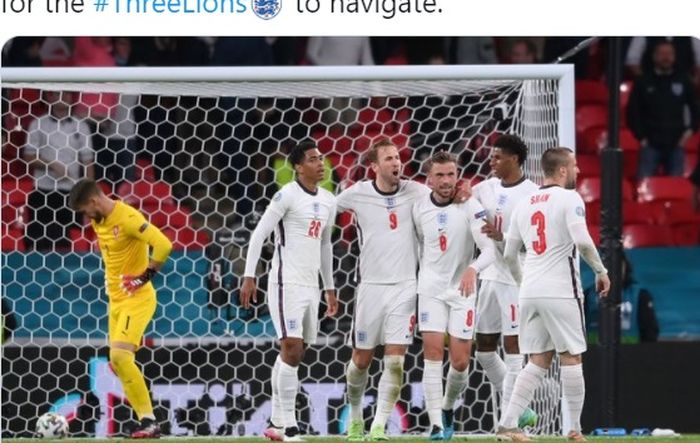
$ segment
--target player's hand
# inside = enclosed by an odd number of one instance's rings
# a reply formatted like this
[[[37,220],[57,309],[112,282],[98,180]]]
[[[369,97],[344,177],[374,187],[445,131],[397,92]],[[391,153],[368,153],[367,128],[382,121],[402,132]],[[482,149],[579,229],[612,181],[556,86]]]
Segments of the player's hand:
[[[133,293],[150,281],[155,274],[156,273],[155,269],[147,268],[145,272],[139,276],[125,275],[121,275],[121,283],[120,285],[121,289],[129,295],[133,295]]]
[[[458,203],[463,203],[467,201],[472,195],[472,191],[470,183],[468,180],[464,180],[457,189],[455,196],[454,201]]]
[[[599,293],[601,297],[607,297],[611,285],[610,280],[606,272],[605,274],[596,274],[596,289],[598,293]]]
[[[475,269],[470,266],[462,275],[459,288],[462,296],[467,297],[471,296],[475,292],[476,288],[476,281],[477,273]]]
[[[243,283],[240,289],[240,293],[239,297],[241,306],[246,309],[249,309],[251,306],[251,298],[254,303],[257,303],[257,289],[256,285],[255,278],[251,277],[243,277]]]
[[[483,233],[489,238],[495,241],[503,241],[503,233],[487,220],[484,220],[485,224],[482,226],[481,231]]]
[[[338,310],[338,302],[335,290],[325,290],[325,299],[327,306],[327,308],[325,313],[325,317],[333,317],[337,314]]]

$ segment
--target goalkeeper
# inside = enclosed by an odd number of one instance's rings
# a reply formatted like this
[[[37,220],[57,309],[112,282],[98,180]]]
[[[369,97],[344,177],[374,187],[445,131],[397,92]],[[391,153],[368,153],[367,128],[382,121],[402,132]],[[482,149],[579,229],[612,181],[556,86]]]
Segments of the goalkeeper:
[[[72,209],[88,217],[96,234],[104,262],[106,286],[109,302],[109,334],[111,366],[122,383],[124,392],[141,423],[131,434],[132,439],[159,438],[160,430],[156,422],[150,397],[143,375],[135,361],[135,353],[141,342],[143,334],[156,309],[156,295],[151,280],[168,257],[172,249],[172,244],[158,228],[149,224],[141,213],[123,202],[114,200],[105,195],[94,181],[85,179],[77,183],[70,192],[69,204]],[[149,263],[149,246],[154,249]]]

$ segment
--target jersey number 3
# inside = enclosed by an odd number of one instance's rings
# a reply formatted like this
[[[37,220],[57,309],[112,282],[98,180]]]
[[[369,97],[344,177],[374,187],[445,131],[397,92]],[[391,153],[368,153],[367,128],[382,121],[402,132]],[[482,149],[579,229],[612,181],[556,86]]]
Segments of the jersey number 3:
[[[538,239],[532,242],[532,247],[536,254],[540,255],[546,251],[547,246],[545,234],[545,226],[546,226],[544,214],[539,210],[532,215],[531,220],[531,225],[536,226],[537,229],[536,232]]]
[[[315,238],[319,238],[321,227],[321,221],[317,220],[311,220],[309,227],[308,234],[306,234],[310,237]]]

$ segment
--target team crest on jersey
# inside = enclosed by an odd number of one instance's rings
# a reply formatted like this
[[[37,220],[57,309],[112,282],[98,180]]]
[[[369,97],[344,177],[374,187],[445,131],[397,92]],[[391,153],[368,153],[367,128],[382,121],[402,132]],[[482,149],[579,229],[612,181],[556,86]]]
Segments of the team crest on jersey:
[[[388,209],[393,209],[396,205],[396,201],[395,197],[387,197],[386,200],[386,204]]]
[[[575,209],[577,215],[581,217],[585,217],[585,211],[583,207],[579,206]]]
[[[429,312],[425,311],[420,313],[420,323],[425,323],[429,321]]]
[[[500,206],[504,206],[508,198],[506,194],[500,194],[498,197],[498,201],[497,205]]]
[[[443,211],[439,212],[437,217],[437,221],[439,228],[444,228],[447,224],[448,219],[448,215],[447,212]]]
[[[360,343],[365,343],[367,340],[367,333],[363,331],[358,331],[357,334],[357,341]]]
[[[320,211],[320,203],[318,202],[313,202],[313,208],[314,216],[316,217],[319,215]]]
[[[297,320],[295,319],[289,319],[287,322],[288,329],[291,330],[296,330],[297,328]]]
[[[120,227],[117,225],[113,227],[113,234],[115,239],[117,239],[120,231]]]
[[[675,82],[671,84],[671,89],[674,95],[679,96],[683,95],[684,86],[683,88],[683,83],[677,82]]]
[[[479,219],[484,219],[487,217],[487,213],[486,209],[481,211],[474,214],[474,218],[478,220]]]
[[[273,196],[273,200],[276,201],[280,201],[282,197],[282,195],[281,191],[279,191]]]
[[[260,18],[266,20],[272,19],[280,12],[281,8],[281,0],[251,0],[253,12]]]

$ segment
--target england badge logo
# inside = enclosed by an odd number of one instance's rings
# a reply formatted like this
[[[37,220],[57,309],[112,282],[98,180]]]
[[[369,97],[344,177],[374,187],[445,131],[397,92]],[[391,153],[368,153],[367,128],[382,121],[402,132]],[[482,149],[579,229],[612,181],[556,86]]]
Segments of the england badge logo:
[[[260,18],[266,20],[272,19],[280,12],[281,8],[281,0],[251,0],[253,12]]]

